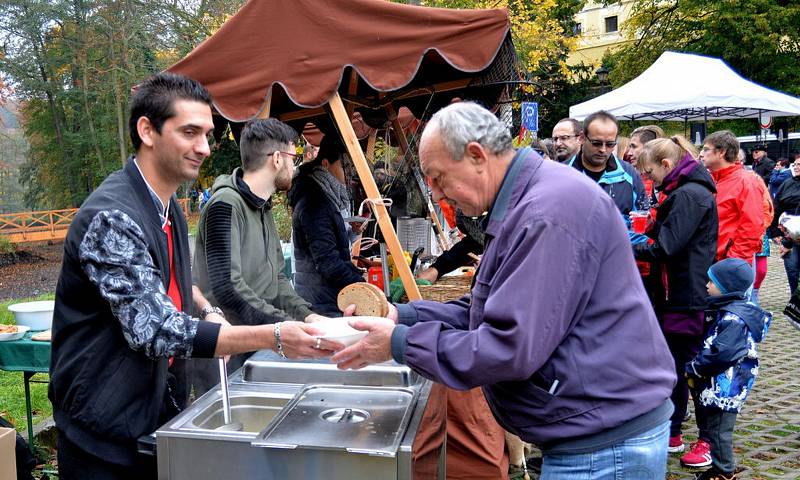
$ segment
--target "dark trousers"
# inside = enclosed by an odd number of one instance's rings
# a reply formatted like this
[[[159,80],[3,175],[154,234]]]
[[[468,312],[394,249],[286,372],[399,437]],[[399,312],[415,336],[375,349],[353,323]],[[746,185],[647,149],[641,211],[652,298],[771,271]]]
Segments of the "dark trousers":
[[[724,410],[707,408],[707,422],[712,463],[719,471],[729,474],[735,471],[736,466],[733,449],[733,435],[737,413]]]
[[[674,406],[674,412],[670,420],[670,437],[678,436],[681,432],[683,419],[684,419],[688,405],[689,391],[687,381],[684,374],[686,363],[695,358],[701,347],[703,338],[699,335],[686,335],[665,333],[666,340],[674,361],[677,378],[677,382],[671,394],[671,400]]]
[[[700,402],[699,397],[702,390],[692,389],[693,404],[695,409],[695,417],[698,430],[698,440],[702,440],[710,444],[710,436],[708,423],[708,419],[711,409],[705,406]]]
[[[790,290],[790,295],[794,293],[798,286],[798,277],[800,274],[800,245],[794,245],[790,252],[783,258],[784,265]]]
[[[150,457],[140,456],[137,465],[131,466],[118,465],[101,459],[83,450],[77,445],[68,439],[59,430],[57,444],[57,453],[59,476],[59,480],[155,480],[157,476],[156,457]]]

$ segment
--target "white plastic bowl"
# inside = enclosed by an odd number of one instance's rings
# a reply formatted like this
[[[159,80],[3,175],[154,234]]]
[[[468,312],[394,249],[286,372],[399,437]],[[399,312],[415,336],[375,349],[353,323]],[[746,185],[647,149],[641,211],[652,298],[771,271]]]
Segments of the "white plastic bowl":
[[[359,317],[348,317],[344,318],[330,318],[311,324],[325,333],[319,337],[336,342],[346,346],[354,344],[366,336],[369,332],[354,329],[348,323],[349,320],[361,318]],[[370,317],[360,317],[363,318],[372,318]]]
[[[30,327],[30,330],[35,331],[47,330],[51,328],[55,301],[35,301],[9,305],[8,310],[14,313],[16,324]]]

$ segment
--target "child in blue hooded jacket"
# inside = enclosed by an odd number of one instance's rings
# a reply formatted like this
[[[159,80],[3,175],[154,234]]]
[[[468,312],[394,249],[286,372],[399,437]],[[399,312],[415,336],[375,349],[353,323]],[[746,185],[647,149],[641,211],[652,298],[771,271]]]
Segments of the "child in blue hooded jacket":
[[[728,258],[714,264],[708,270],[709,281],[707,285],[709,309],[706,313],[707,333],[701,350],[693,361],[686,364],[686,372],[693,395],[701,406],[704,413],[696,415],[701,432],[705,429],[709,438],[712,467],[697,478],[727,480],[736,478],[736,467],[733,451],[733,434],[736,417],[753,385],[759,366],[757,345],[765,336],[772,319],[772,314],[749,302],[754,279],[753,269],[748,263],[740,259]]]

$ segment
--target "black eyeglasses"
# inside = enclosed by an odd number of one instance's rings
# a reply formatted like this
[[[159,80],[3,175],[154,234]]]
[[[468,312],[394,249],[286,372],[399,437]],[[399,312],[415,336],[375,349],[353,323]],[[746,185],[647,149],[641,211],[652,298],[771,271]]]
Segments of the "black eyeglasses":
[[[598,148],[602,147],[604,144],[606,148],[612,148],[616,146],[617,144],[617,140],[611,141],[604,141],[591,139],[587,134],[586,138],[591,144],[593,147]]]

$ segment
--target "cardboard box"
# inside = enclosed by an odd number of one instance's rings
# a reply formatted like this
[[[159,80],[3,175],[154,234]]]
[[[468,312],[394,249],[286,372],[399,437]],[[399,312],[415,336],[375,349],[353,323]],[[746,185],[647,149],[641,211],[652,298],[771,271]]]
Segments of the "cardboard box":
[[[16,466],[16,457],[15,453],[16,439],[16,430],[9,428],[0,428],[0,479],[17,479]]]

